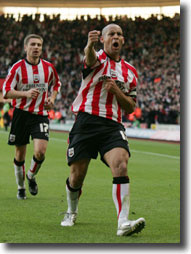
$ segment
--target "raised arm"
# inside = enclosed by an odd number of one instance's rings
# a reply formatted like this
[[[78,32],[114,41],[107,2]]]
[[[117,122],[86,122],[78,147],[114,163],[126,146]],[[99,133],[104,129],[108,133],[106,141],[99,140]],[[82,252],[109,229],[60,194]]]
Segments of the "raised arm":
[[[91,67],[96,64],[97,59],[96,52],[94,48],[95,43],[97,43],[99,41],[100,31],[95,30],[88,32],[88,41],[86,46],[84,50],[85,56],[86,65],[89,67]]]

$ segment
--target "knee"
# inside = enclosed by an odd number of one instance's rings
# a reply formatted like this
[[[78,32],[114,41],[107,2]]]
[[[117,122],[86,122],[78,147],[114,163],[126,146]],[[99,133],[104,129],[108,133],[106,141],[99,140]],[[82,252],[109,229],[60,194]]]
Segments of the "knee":
[[[23,154],[17,153],[15,155],[15,159],[20,162],[23,161],[25,161],[25,156]]]
[[[112,168],[113,176],[119,177],[117,176],[123,176],[127,175],[127,165],[128,161],[126,160],[118,159],[113,163]]]
[[[69,179],[70,185],[72,187],[76,189],[81,187],[83,184],[83,183],[86,173],[82,171],[78,170],[75,170],[71,171]]]
[[[21,147],[17,147],[16,145],[15,155],[15,159],[20,162],[25,160],[26,148],[26,146]]]
[[[82,186],[84,178],[83,180],[83,177],[79,174],[70,174],[69,181],[71,187],[75,189],[80,188]]]
[[[38,150],[40,151],[36,151],[34,154],[34,157],[39,161],[41,161],[45,159],[45,151],[41,150]]]

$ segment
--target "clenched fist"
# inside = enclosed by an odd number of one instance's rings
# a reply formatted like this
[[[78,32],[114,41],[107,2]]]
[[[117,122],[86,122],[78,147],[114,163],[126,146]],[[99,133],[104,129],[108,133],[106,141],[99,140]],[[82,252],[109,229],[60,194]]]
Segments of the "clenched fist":
[[[105,88],[108,92],[109,92],[113,94],[117,94],[119,91],[120,90],[116,84],[116,82],[112,79],[108,79],[104,82]]]
[[[87,46],[91,46],[90,47],[95,45],[95,43],[97,43],[99,41],[100,31],[94,30],[92,32],[91,30],[88,34],[88,41]]]

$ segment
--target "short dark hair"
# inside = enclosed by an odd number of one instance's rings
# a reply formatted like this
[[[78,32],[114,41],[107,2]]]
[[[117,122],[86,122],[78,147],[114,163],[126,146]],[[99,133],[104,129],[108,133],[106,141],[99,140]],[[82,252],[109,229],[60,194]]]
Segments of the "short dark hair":
[[[41,40],[43,44],[43,39],[40,35],[34,34],[30,34],[26,36],[24,40],[24,45],[27,45],[29,40],[32,38],[36,38]]]
[[[122,29],[119,25],[114,23],[111,23],[107,25],[102,29],[102,36],[104,36],[110,26],[119,26],[117,27],[121,28],[122,31]]]

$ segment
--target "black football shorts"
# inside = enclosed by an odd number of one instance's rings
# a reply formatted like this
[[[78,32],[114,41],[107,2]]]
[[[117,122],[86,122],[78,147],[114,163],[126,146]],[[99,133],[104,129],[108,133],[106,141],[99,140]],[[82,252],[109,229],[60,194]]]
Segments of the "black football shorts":
[[[32,114],[29,112],[25,111],[15,108],[13,115],[13,117],[8,142],[9,145],[15,145],[19,146],[29,144],[30,142],[30,136],[34,139],[43,139],[48,141],[49,139],[49,120],[47,116],[43,116],[34,114]]]
[[[112,120],[82,112],[79,112],[76,120],[74,124],[72,129],[69,134],[69,144],[67,152],[68,165],[72,165],[72,162],[77,161],[83,159],[92,159],[90,158],[96,159],[100,152],[101,160],[108,166],[104,159],[104,154],[112,149],[117,147],[121,147],[127,150],[130,156],[128,141],[127,137],[125,133],[125,129],[123,125]]]

